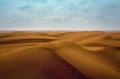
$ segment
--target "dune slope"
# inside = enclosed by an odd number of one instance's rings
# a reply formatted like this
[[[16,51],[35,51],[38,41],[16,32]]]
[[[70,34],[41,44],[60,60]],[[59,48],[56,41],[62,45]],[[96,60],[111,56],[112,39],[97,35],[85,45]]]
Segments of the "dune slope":
[[[113,64],[113,63],[110,62],[103,58],[103,57],[90,53],[90,51],[88,51],[82,48],[78,45],[71,42],[67,42],[57,41],[59,42],[55,42],[56,54],[62,58],[76,68],[80,71],[87,75],[89,78],[96,79],[118,79],[120,78],[120,74],[118,70]]]
[[[0,57],[0,79],[87,79],[87,77],[74,68],[69,64],[68,64],[60,58],[54,54],[54,51],[48,49],[47,47],[43,48],[44,46],[41,47],[41,44],[39,47],[39,45],[37,46],[32,46],[28,48],[19,50],[19,51],[6,54],[2,54]]]

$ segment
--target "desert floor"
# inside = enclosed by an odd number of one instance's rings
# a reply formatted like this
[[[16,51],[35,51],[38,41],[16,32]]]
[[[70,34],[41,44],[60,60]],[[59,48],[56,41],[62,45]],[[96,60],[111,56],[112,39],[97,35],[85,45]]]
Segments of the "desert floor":
[[[61,31],[55,32],[57,31],[48,32],[50,31],[42,32],[29,32],[31,31],[23,32],[19,31],[7,32],[1,31],[0,34],[0,79],[120,79],[120,32],[111,32],[91,31],[75,32],[73,31],[69,32]]]

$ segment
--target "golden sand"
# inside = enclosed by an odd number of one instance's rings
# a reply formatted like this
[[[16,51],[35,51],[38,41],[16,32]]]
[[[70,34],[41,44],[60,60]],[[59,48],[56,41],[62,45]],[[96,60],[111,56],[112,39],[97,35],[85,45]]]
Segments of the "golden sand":
[[[0,32],[0,79],[120,79],[120,32],[103,32],[95,31],[91,32],[86,31],[82,32]]]

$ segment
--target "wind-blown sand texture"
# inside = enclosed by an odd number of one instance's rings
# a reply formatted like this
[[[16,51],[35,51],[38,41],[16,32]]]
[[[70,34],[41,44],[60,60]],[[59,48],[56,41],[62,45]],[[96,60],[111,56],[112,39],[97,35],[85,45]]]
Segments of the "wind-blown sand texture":
[[[16,32],[2,32],[1,30],[0,35],[0,79],[120,79],[120,32],[106,32],[94,31],[88,32],[90,31],[76,32],[47,32]]]

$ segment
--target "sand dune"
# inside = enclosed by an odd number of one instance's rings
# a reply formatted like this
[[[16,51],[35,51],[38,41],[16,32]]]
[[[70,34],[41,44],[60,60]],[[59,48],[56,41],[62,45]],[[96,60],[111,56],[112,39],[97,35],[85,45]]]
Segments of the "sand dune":
[[[60,58],[54,54],[54,51],[52,51],[48,49],[47,50],[48,46],[44,48],[44,45],[39,45],[37,46],[33,46],[23,49],[10,53],[6,54],[2,54],[0,58],[0,72],[1,70],[0,75],[1,79],[87,79],[87,77],[74,68],[70,65],[68,64]]]
[[[60,34],[59,36],[62,40],[71,41],[75,42],[84,40],[94,38],[95,37],[104,36],[104,34],[106,33],[97,31],[93,32],[89,32],[85,31],[87,32],[69,32]]]
[[[57,52],[55,53],[62,58],[80,71],[81,71],[89,77],[95,79],[103,79],[107,78],[108,79],[112,78],[112,79],[116,78],[114,79],[119,79],[120,77],[120,75],[118,70],[115,66],[111,65],[113,64],[111,63],[102,57],[94,54],[90,53],[90,51],[88,51],[82,48],[78,45],[70,42],[60,42],[62,41],[55,43],[55,47]]]
[[[87,31],[83,32],[53,32],[24,32],[18,31],[20,32],[15,31],[17,32],[0,32],[0,79],[120,79],[120,33],[118,32],[105,32],[95,31],[91,32]]]

